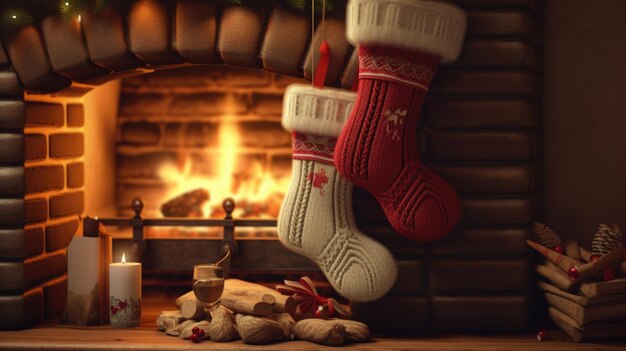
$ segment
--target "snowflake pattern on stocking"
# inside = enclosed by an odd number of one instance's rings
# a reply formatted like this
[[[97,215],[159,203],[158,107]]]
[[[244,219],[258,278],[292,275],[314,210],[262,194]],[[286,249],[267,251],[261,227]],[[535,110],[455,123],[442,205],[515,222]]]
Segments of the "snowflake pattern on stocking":
[[[307,181],[312,182],[313,187],[321,189],[320,190],[320,195],[323,196],[325,195],[324,187],[329,181],[329,177],[327,176],[324,168],[320,168],[322,169],[316,173],[312,172],[307,175]]]
[[[383,113],[386,118],[386,130],[387,136],[391,135],[391,140],[400,140],[400,137],[402,128],[401,128],[404,123],[404,119],[407,115],[407,111],[399,108],[392,112],[392,110],[387,110]]]

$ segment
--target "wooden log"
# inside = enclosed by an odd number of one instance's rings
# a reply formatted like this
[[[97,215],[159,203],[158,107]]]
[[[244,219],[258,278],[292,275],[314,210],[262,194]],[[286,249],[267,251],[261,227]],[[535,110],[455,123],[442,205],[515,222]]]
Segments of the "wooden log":
[[[579,288],[580,292],[585,296],[590,298],[594,298],[599,296],[603,296],[619,294],[626,294],[626,278],[618,278],[610,281],[606,281],[589,283],[582,283]]]
[[[203,215],[202,208],[204,203],[210,199],[209,192],[204,189],[197,189],[178,196],[168,201],[162,205],[161,210],[162,214],[166,217],[200,217]]]
[[[578,242],[574,241],[566,241],[565,246],[565,254],[570,257],[577,260],[582,261],[583,261],[580,250]]]
[[[579,246],[580,255],[582,258],[584,262],[590,262],[591,256],[591,252],[583,247],[581,246]]]
[[[227,279],[225,282],[225,289],[229,286],[235,288],[239,290],[252,290],[272,295],[275,299],[275,302],[273,306],[273,313],[287,313],[294,315],[297,307],[295,299],[291,296],[284,295],[273,289],[261,285],[248,282],[237,279]]]
[[[543,294],[549,305],[556,308],[569,316],[575,320],[578,326],[582,327],[590,322],[612,318],[623,317],[626,313],[626,305],[622,302],[597,304],[590,306],[583,306],[566,298],[547,292]]]
[[[570,277],[575,276],[576,279],[581,279],[583,280],[592,277],[596,277],[601,275],[609,268],[622,262],[626,253],[623,247],[620,247],[589,263],[574,265],[570,272]]]
[[[186,319],[200,319],[206,317],[206,311],[203,303],[197,299],[193,291],[191,291],[176,299],[175,304],[180,310],[182,316]]]
[[[256,288],[257,284],[247,283],[246,286],[237,284],[237,283],[232,281],[237,279],[235,279],[227,279],[224,284],[224,289],[223,296],[227,296],[231,295],[235,297],[240,297],[267,303],[269,304],[273,304],[276,302],[276,298],[272,295],[264,292]]]
[[[588,297],[581,294],[575,291],[573,292],[567,292],[562,290],[556,286],[546,282],[538,281],[537,285],[540,290],[561,296],[582,306],[589,306],[605,304],[610,304],[621,303],[626,305],[626,294],[619,294],[600,296],[592,297]]]
[[[271,314],[274,308],[272,303],[270,303],[258,298],[258,294],[250,294],[244,291],[231,291],[227,294],[225,286],[225,291],[220,300],[221,304],[234,312],[248,315],[261,316],[266,316]]]
[[[545,257],[552,262],[561,268],[564,272],[568,272],[572,266],[581,264],[582,262],[559,253],[550,249],[531,240],[526,240],[527,244]]]
[[[243,289],[228,283],[230,279],[225,281],[224,290],[220,300],[221,304],[234,312],[259,316],[265,316],[271,314],[274,309],[273,305],[276,300],[274,296],[256,290],[248,289]],[[176,301],[176,306],[180,309],[183,316],[187,319],[200,319],[206,317],[205,305],[197,299],[193,291],[191,291],[179,297]]]
[[[576,282],[572,280],[561,270],[557,266],[539,265],[535,265],[535,269],[537,273],[550,281],[561,289],[565,291],[569,291],[572,289]]]

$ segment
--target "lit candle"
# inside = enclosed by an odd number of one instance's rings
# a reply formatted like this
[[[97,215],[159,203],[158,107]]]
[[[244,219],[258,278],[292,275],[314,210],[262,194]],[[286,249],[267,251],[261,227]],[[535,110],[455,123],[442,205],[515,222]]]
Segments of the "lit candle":
[[[122,255],[122,262],[109,264],[109,299],[110,321],[112,326],[120,328],[131,327],[137,327],[140,325],[141,313],[141,263],[133,262],[126,262],[125,254]]]

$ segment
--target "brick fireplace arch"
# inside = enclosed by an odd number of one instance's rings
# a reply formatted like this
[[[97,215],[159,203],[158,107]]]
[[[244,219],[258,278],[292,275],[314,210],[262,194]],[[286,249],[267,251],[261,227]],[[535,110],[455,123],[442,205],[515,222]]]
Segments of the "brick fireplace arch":
[[[73,101],[103,83],[125,77],[191,64],[220,64],[265,70],[295,77],[311,78],[311,69],[321,37],[320,26],[312,37],[309,16],[263,0],[235,6],[220,6],[208,1],[136,0],[123,11],[109,9],[96,16],[87,14],[67,23],[52,15],[35,24],[3,32],[0,54],[0,272],[0,315],[13,317],[0,320],[0,329],[23,328],[37,323],[42,317],[59,314],[64,302],[65,248],[78,227],[78,216],[84,210],[83,106]],[[474,331],[512,331],[525,329],[529,321],[529,285],[528,254],[525,243],[536,208],[539,186],[537,135],[539,94],[537,79],[540,75],[541,15],[535,0],[455,0],[468,11],[469,29],[462,55],[454,65],[441,69],[434,81],[421,130],[425,160],[456,187],[462,198],[464,215],[460,228],[446,241],[426,246],[397,240],[375,202],[357,189],[354,211],[368,214],[358,225],[393,249],[399,264],[400,278],[393,292],[379,303],[360,306],[366,315],[406,315],[403,330],[394,327],[393,331],[451,330]],[[326,21],[325,34],[332,50],[326,85],[350,89],[357,67],[355,50],[346,40],[341,10]],[[34,101],[39,96],[68,96],[68,102],[60,105]],[[381,318],[371,322],[374,329],[385,329],[398,324]],[[460,265],[477,273],[468,281]],[[74,153],[65,153],[64,144],[77,146]],[[485,315],[480,323],[471,322],[475,314]],[[510,317],[505,321],[497,317],[504,311]],[[42,159],[54,160],[53,164],[40,165]],[[31,101],[23,101],[27,91]]]
[[[79,86],[83,92],[91,86],[122,77],[185,64],[222,64],[250,68],[262,68],[269,71],[292,76],[311,78],[311,62],[316,61],[317,49],[321,40],[321,25],[311,40],[310,16],[279,6],[271,6],[271,2],[258,2],[253,5],[221,6],[205,1],[172,1],[140,0],[132,3],[126,11],[108,9],[97,15],[88,13],[70,22],[64,22],[57,15],[44,18],[38,26],[33,25],[10,30],[3,37],[4,46],[22,85],[29,92],[42,93],[72,94],[71,85]],[[356,73],[356,55],[352,54],[354,49],[345,38],[345,25],[342,19],[329,17],[325,25],[325,37],[332,49],[326,85],[349,88]]]

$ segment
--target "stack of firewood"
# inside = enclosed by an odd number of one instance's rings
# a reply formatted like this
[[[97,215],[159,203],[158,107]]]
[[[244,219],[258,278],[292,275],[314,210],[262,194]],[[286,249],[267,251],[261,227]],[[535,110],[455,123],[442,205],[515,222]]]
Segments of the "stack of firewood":
[[[597,339],[624,338],[626,334],[626,253],[622,243],[622,234],[616,224],[611,228],[605,225],[600,226],[594,238],[591,252],[575,242],[569,241],[564,243],[558,235],[545,225],[535,223],[533,240],[528,240],[529,245],[543,256],[543,260],[534,266],[536,271],[543,280],[538,281],[538,286],[548,304],[548,314],[553,323],[565,332],[576,342]]]
[[[364,342],[370,339],[370,329],[363,323],[342,319],[305,318],[297,312],[296,300],[292,296],[284,295],[273,289],[260,285],[235,279],[227,279],[224,283],[224,289],[219,305],[206,312],[205,307],[195,296],[193,292],[186,293],[178,298],[175,303],[178,310],[161,312],[157,320],[157,328],[169,335],[198,342],[202,340],[210,340],[216,342],[228,342],[241,338],[246,344],[266,344],[297,339],[304,340],[324,345],[338,346],[348,342]]]

